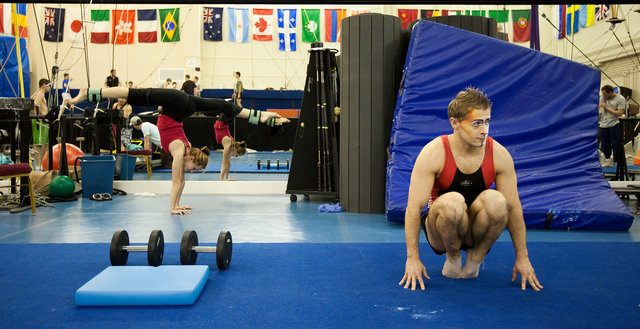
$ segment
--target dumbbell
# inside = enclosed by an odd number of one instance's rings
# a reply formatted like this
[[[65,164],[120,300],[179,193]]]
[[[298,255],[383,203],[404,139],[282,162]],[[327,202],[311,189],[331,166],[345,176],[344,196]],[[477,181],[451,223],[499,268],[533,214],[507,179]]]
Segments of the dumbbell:
[[[280,167],[280,160],[278,159],[276,163],[277,168],[279,171]],[[286,168],[288,171],[289,167],[289,160],[286,160]],[[283,165],[285,164],[284,162]]]
[[[226,270],[230,266],[232,254],[232,237],[230,232],[226,231],[221,231],[218,238],[216,247],[208,246],[199,246],[198,241],[197,232],[188,229],[183,235],[180,247],[180,260],[182,265],[195,265],[197,260],[198,253],[216,253],[216,262],[219,270]]]
[[[119,230],[114,233],[111,241],[110,250],[110,261],[113,266],[119,266],[126,265],[128,258],[129,252],[147,252],[148,264],[156,267],[162,265],[164,250],[164,238],[161,230],[156,230],[152,231],[147,245],[129,245],[129,237],[126,230]]]

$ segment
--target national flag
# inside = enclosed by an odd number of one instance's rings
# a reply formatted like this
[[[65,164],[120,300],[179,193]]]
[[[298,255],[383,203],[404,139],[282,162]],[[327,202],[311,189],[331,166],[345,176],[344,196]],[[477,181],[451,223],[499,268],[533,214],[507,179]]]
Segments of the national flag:
[[[91,42],[101,44],[109,43],[110,19],[110,10],[91,10],[91,19],[94,23],[93,27],[91,30]]]
[[[604,20],[608,17],[609,11],[609,5],[603,4],[599,5],[596,5],[595,8],[595,17],[597,21]]]
[[[18,34],[20,38],[27,38],[28,33],[27,32],[27,8],[25,3],[15,3],[15,15],[11,15],[12,21],[12,34],[15,35],[16,33],[16,25],[18,30]],[[13,5],[12,10],[13,12]]]
[[[579,5],[566,5],[566,36],[579,32],[580,27],[579,20]]]
[[[402,29],[406,29],[410,23],[416,20],[417,20],[418,14],[418,10],[416,9],[398,9],[398,17],[400,17],[402,24]]]
[[[578,5],[580,9],[579,10],[579,24],[580,28],[584,28],[586,27],[587,17],[587,6],[585,5]]]
[[[273,9],[253,9],[253,14],[252,18],[253,26],[253,40],[260,41],[272,41],[273,27],[272,23],[273,17]]]
[[[559,32],[558,35],[558,39],[562,39],[566,37],[566,6],[564,5],[560,5],[558,6],[559,12],[559,21],[558,28]]]
[[[228,12],[229,16],[228,25],[229,32],[228,33],[228,38],[230,42],[243,43],[248,43],[249,39],[249,16],[248,9],[244,8],[228,8]]]
[[[131,44],[134,42],[135,28],[135,10],[112,10],[113,17],[112,24],[112,37],[111,44]]]
[[[7,3],[0,3],[0,33],[6,33],[6,34],[10,33],[11,26],[10,25],[11,21],[10,16],[11,18],[11,5]]]
[[[207,41],[222,41],[222,31],[223,7],[203,7],[203,39]]]
[[[508,18],[509,10],[489,10],[489,17],[494,19],[499,23],[503,23],[508,22]]]
[[[65,12],[65,9],[61,8],[51,8],[45,7],[45,28],[43,41],[59,42],[63,41]]]
[[[486,11],[484,10],[466,10],[466,15],[477,16],[485,17],[486,15]]]
[[[175,42],[180,41],[180,33],[179,20],[180,8],[169,8],[167,9],[159,9],[160,18],[161,26],[161,42]]]
[[[65,12],[65,22],[65,30],[66,40],[74,44],[81,44],[84,42],[83,27],[80,14],[80,10],[72,8],[67,8]]]
[[[297,21],[296,19],[297,13],[296,9],[278,9],[278,24],[279,46],[279,50],[284,51],[296,51],[297,46],[296,37],[296,26]]]
[[[531,30],[530,22],[531,10],[512,10],[513,30],[513,42],[525,42],[530,40]]]
[[[325,41],[330,42],[340,42],[341,22],[346,15],[346,9],[325,9],[324,15],[325,17]]]
[[[157,11],[156,9],[151,9],[149,10],[138,10],[138,20],[137,24],[138,36],[138,43],[157,43],[157,30],[158,26]]]
[[[320,9],[301,9],[302,21],[302,41],[310,43],[313,42],[320,41],[320,23],[319,25]]]
[[[586,5],[587,9],[586,11],[587,13],[586,23],[586,27],[592,26],[595,22],[596,18],[595,19],[595,14],[596,6],[594,5]]]

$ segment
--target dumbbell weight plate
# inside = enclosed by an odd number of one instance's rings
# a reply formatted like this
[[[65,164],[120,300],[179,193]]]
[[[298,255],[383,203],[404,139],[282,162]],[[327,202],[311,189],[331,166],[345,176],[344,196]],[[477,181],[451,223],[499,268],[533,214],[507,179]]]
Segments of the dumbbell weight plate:
[[[183,235],[180,246],[180,260],[182,265],[195,265],[197,260],[197,252],[191,248],[198,245],[198,240],[197,233],[191,230],[187,230]]]
[[[230,232],[226,231],[222,231],[219,235],[216,248],[216,260],[218,269],[222,271],[228,269],[230,265],[232,256],[232,237]]]
[[[148,265],[156,267],[162,265],[164,250],[164,239],[163,234],[161,230],[154,230],[151,234],[149,239],[148,246]]]
[[[119,266],[126,265],[128,258],[128,252],[122,248],[129,245],[129,238],[128,234],[126,230],[119,230],[114,233],[111,241],[110,250],[110,261],[113,266]]]

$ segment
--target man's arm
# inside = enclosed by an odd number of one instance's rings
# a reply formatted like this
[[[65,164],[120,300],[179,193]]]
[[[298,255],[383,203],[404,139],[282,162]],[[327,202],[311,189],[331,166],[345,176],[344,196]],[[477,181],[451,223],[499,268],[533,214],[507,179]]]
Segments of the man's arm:
[[[624,113],[624,107],[620,108],[614,108],[606,106],[606,104],[605,102],[601,102],[600,105],[600,107],[604,110],[613,114],[619,117],[620,115],[621,117]]]
[[[426,145],[417,157],[411,176],[407,205],[405,213],[405,234],[407,255],[407,259],[405,267],[405,274],[400,282],[407,289],[410,285],[412,290],[415,290],[416,284],[419,284],[421,289],[425,291],[425,287],[422,276],[429,278],[426,269],[420,260],[419,251],[419,234],[421,230],[421,212],[427,203],[439,168],[443,161],[443,155],[438,152],[438,148],[442,149],[442,142],[438,139]]]
[[[507,202],[508,217],[507,228],[509,231],[516,254],[516,259],[512,277],[512,281],[516,279],[518,272],[522,278],[521,287],[524,291],[527,281],[535,291],[539,291],[542,287],[537,278],[528,256],[528,252],[526,242],[526,230],[521,203],[519,198],[517,186],[517,180],[513,160],[506,148],[496,142],[494,149],[494,162],[496,173],[496,190],[502,193]]]
[[[152,150],[151,145],[150,137],[149,135],[145,135],[144,138],[143,146],[145,150]]]

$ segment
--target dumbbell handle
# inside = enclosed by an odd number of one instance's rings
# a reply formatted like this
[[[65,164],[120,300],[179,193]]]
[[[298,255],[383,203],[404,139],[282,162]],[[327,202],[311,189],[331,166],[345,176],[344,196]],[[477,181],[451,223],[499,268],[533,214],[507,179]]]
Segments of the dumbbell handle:
[[[134,246],[128,245],[130,246],[123,246],[122,249],[126,251],[133,252],[147,252],[148,250],[148,246],[146,245],[138,245]]]
[[[193,245],[192,250],[198,252],[212,253],[216,253],[217,251],[217,247],[199,246],[194,246]]]

